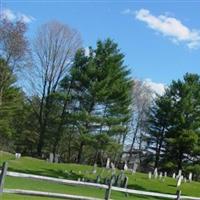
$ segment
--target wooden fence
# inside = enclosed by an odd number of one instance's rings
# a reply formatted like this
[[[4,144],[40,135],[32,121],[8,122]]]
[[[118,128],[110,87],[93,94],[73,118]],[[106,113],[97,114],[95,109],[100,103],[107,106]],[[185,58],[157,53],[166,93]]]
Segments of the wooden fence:
[[[160,193],[136,190],[112,186],[112,177],[108,185],[104,184],[93,183],[87,182],[70,180],[54,178],[50,177],[35,175],[22,173],[12,172],[8,172],[7,169],[7,163],[4,163],[2,167],[0,178],[0,194],[3,193],[15,194],[28,195],[39,196],[48,197],[52,197],[66,199],[88,200],[103,200],[98,198],[93,197],[89,197],[74,195],[55,193],[50,192],[34,191],[30,190],[14,189],[4,189],[4,187],[5,177],[8,176],[15,177],[32,179],[50,181],[56,183],[64,184],[69,185],[73,185],[91,187],[99,188],[104,189],[106,190],[104,199],[109,200],[111,196],[111,191],[115,191],[122,192],[126,194],[133,194],[138,195],[155,197],[171,199],[178,200],[182,199],[195,200],[200,200],[200,197],[183,196],[179,190],[176,195]]]

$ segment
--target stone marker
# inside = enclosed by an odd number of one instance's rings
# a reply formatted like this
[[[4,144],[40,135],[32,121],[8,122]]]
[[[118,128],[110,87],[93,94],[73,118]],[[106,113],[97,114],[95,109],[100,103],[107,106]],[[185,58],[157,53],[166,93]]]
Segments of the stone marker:
[[[111,162],[112,175],[114,175],[116,172],[115,165]]]
[[[124,170],[127,171],[128,169],[127,163],[125,162],[124,166]]]
[[[162,171],[161,173],[160,171],[159,177],[160,181],[162,179],[163,175]]]
[[[49,162],[52,163],[53,163],[54,156],[53,153],[50,153],[49,156]]]
[[[179,178],[182,174],[182,170],[179,170],[178,172],[178,176]]]
[[[149,172],[148,174],[148,178],[151,179],[152,177],[152,172]]]
[[[100,183],[101,179],[102,178],[98,175],[96,178],[96,183]]]
[[[172,178],[175,179],[176,178],[176,174],[174,173],[173,172]]]
[[[158,171],[156,167],[154,170],[154,178],[157,179],[158,175]]]
[[[108,170],[110,167],[110,158],[107,158],[106,167]]]
[[[166,179],[167,175],[167,172],[164,172],[164,176]]]
[[[180,176],[177,181],[177,188],[180,187],[180,186],[182,182],[182,176]]]
[[[21,158],[21,153],[15,153],[15,158],[17,159]]]
[[[134,163],[132,171],[132,175],[134,172],[135,174],[138,166],[137,163]]]
[[[54,159],[55,163],[58,163],[59,161],[59,154],[55,154],[55,158]]]
[[[96,167],[97,169],[97,164],[95,162],[92,172],[94,174],[96,174],[97,171]]]
[[[190,171],[189,176],[188,180],[189,178],[189,182],[192,182],[192,173]]]

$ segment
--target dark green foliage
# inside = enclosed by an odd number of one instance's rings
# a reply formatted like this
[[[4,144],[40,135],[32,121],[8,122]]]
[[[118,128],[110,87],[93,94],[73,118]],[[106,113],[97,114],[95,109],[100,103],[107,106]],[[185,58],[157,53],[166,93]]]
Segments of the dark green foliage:
[[[21,109],[22,97],[22,93],[19,88],[18,89],[15,85],[15,78],[10,69],[8,65],[6,65],[5,61],[1,59],[0,62],[0,142],[2,146],[7,147],[11,138],[15,131],[14,127],[13,126],[13,122],[16,116],[17,112]]]
[[[156,152],[156,162],[155,167],[157,167],[159,162],[166,168],[171,170],[175,168],[178,170],[183,168],[189,164],[197,162],[200,151],[199,150],[199,143],[200,139],[199,135],[200,117],[200,79],[199,75],[193,74],[186,74],[183,80],[173,81],[166,91],[165,95],[161,97],[158,97],[152,110],[150,125],[150,133],[152,145],[151,145]]]
[[[102,154],[106,149],[109,144],[115,141],[121,144],[121,138],[127,131],[127,126],[130,116],[130,112],[129,108],[131,101],[131,81],[128,75],[130,73],[123,64],[123,54],[120,53],[115,43],[108,39],[103,42],[101,41],[97,42],[97,48],[95,49],[90,48],[90,53],[87,57],[84,50],[80,49],[77,53],[69,76],[64,79],[61,84],[61,90],[67,91],[69,85],[69,81],[71,78],[71,86],[70,90],[71,106],[67,116],[71,115],[75,125],[79,139],[78,158],[77,156],[78,162],[81,162],[81,156],[83,153],[84,146],[90,145],[95,148],[95,160],[101,164],[103,163]]]

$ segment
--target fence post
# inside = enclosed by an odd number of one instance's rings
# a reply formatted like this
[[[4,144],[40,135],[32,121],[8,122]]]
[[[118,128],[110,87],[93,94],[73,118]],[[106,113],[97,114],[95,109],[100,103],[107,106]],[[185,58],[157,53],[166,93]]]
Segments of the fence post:
[[[126,175],[124,182],[124,188],[127,189],[128,183],[128,177]],[[127,192],[125,193],[126,197],[128,197],[128,193]]]
[[[2,168],[0,178],[0,194],[3,193],[3,190],[5,178],[7,170],[7,166],[8,166],[7,162],[4,162],[2,166]]]
[[[178,189],[176,193],[177,197],[176,196],[176,200],[181,200],[181,191]]]
[[[112,187],[114,176],[112,176],[108,185],[108,189],[106,189],[105,196],[105,200],[109,200],[110,199]]]

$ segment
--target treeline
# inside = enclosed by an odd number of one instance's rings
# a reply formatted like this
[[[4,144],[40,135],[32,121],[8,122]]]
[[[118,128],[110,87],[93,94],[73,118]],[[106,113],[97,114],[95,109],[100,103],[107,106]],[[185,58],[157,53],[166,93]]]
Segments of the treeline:
[[[124,62],[124,56],[116,43],[109,39],[97,41],[96,47],[91,47],[87,49],[82,48],[81,37],[79,32],[57,21],[46,23],[39,28],[34,39],[29,41],[26,36],[26,25],[21,22],[11,22],[2,18],[0,26],[0,135],[0,146],[2,150],[17,152],[28,155],[47,158],[50,153],[59,154],[61,162],[71,162],[104,165],[108,157],[117,165],[126,161],[130,166],[135,162],[139,163],[141,170],[157,167],[170,172],[178,169],[193,170],[196,174],[199,169],[200,145],[199,135],[200,119],[200,76],[195,74],[186,74],[183,80],[174,81],[166,90],[164,96],[155,96],[152,91],[144,82],[132,79],[130,72]]]
[[[124,56],[120,51],[116,43],[109,39],[102,41],[98,41],[95,48],[90,47],[87,51],[81,47],[81,41],[80,34],[67,26],[55,21],[42,25],[39,29],[37,33],[31,49],[25,36],[25,24],[18,22],[14,23],[4,20],[1,23],[1,73],[1,119],[0,123],[1,148],[20,152],[25,155],[29,155],[43,157],[48,157],[50,152],[60,155],[60,160],[62,161],[93,164],[95,162],[100,165],[104,164],[105,160],[109,157],[117,161],[121,155],[123,143],[128,132],[128,125],[131,114],[132,90],[133,81],[130,76],[130,72],[124,64]],[[24,93],[16,86],[22,84]],[[15,57],[16,51],[18,55]]]
[[[172,81],[172,82],[166,90],[164,95],[157,98],[156,99],[151,109],[149,120],[149,132],[147,138],[149,148],[155,152],[155,159],[154,166],[162,168],[166,170],[172,171],[175,169],[183,169],[187,171],[191,171],[196,174],[196,178],[200,178],[200,109],[200,76],[196,74],[191,74],[187,73],[183,78],[183,80]]]

